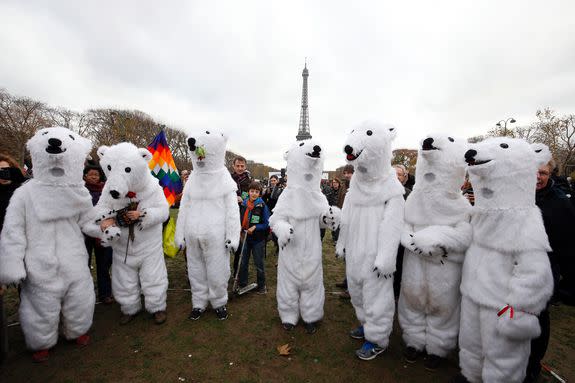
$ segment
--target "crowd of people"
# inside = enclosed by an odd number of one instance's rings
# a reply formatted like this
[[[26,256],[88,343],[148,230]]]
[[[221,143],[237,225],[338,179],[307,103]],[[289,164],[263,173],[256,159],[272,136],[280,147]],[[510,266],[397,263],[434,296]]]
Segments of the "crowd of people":
[[[535,202],[541,211],[550,247],[548,254],[554,285],[552,298],[541,313],[536,316],[542,333],[532,340],[530,357],[525,381],[535,381],[541,369],[540,362],[545,354],[549,340],[551,323],[549,313],[549,305],[561,303],[575,305],[575,261],[572,255],[571,238],[575,213],[573,189],[569,179],[556,175],[557,165],[551,160],[538,169]],[[247,161],[242,157],[235,157],[230,173],[234,186],[234,218],[241,234],[238,243],[234,244],[234,238],[226,234],[226,255],[228,249],[233,251],[232,274],[228,268],[228,278],[237,276],[240,289],[248,286],[250,259],[255,267],[257,294],[268,294],[265,271],[267,241],[274,243],[275,254],[279,254],[281,246],[270,222],[277,204],[289,181],[283,170],[280,176],[272,175],[263,184],[252,178],[247,168]],[[94,254],[96,269],[96,287],[98,300],[105,304],[114,304],[119,286],[113,287],[111,272],[114,262],[120,262],[117,254],[99,237],[85,235],[84,241],[88,256],[87,263],[91,266]],[[226,299],[214,297],[213,291],[221,289],[222,281],[212,290],[210,271],[204,272],[201,283],[193,274],[198,274],[192,268],[197,260],[190,260],[192,248],[196,251],[206,251],[181,237],[182,246],[188,248],[188,269],[192,291],[192,309],[188,319],[199,320],[210,300],[219,320],[227,319]],[[22,171],[17,163],[9,155],[0,154],[0,228],[4,223],[4,218],[12,196],[16,190],[33,176]],[[321,181],[320,187],[328,206],[338,210],[343,208],[354,172],[353,165],[346,165],[339,177]],[[98,206],[106,184],[106,172],[95,162],[87,162],[83,170],[83,180],[93,206]],[[402,193],[404,200],[408,198],[414,187],[416,179],[402,164],[393,166],[397,179],[403,189]],[[399,243],[395,265],[395,277],[392,282],[395,299],[400,299],[403,259],[406,249]],[[7,286],[0,286],[0,349],[2,358],[6,355],[7,341],[5,317],[1,297]],[[461,193],[472,206],[476,202],[471,179],[467,176],[461,182]],[[143,229],[142,222],[147,212],[139,212],[137,217],[128,211],[126,227]],[[372,343],[372,349],[361,350],[356,354],[362,359],[369,360],[378,355],[384,348]],[[118,223],[119,217],[115,219],[103,216],[98,227],[107,233],[107,229]],[[340,239],[341,226],[330,226],[332,246],[337,246]],[[412,363],[421,351],[407,344],[405,358]],[[153,311],[156,323],[161,324],[166,321],[164,292],[163,309]],[[190,206],[184,191],[178,198],[175,206],[183,210]],[[343,289],[342,298],[349,298],[347,274],[337,286]],[[197,182],[186,169],[179,172],[184,184]],[[366,339],[363,324],[350,333],[353,338]],[[119,323],[128,324],[137,312],[126,314],[122,308],[124,315]],[[43,353],[36,352],[33,357],[35,361],[47,360],[47,350]],[[312,333],[318,329],[313,323],[305,323],[307,332]],[[439,357],[425,366],[434,369],[440,365]],[[290,331],[295,324],[287,322],[282,319],[285,330]],[[77,343],[84,346],[89,340],[81,335]],[[319,232],[322,242],[328,229],[322,228]],[[206,298],[201,302],[193,296],[205,294]],[[190,142],[190,150],[195,150],[194,144]],[[114,190],[108,190],[115,200]],[[126,166],[125,173],[130,173],[131,169]],[[355,307],[359,303],[351,297]],[[51,147],[60,147],[51,141]],[[197,266],[209,269],[209,265]],[[320,149],[313,147],[318,154]],[[110,214],[117,211],[111,208]],[[112,171],[108,164],[108,173]],[[210,285],[209,298],[207,289]]]

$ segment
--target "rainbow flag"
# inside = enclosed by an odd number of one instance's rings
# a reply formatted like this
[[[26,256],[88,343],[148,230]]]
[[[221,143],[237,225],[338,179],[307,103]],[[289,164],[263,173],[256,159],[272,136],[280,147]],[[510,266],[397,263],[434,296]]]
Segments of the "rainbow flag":
[[[170,149],[167,142],[165,132],[162,130],[146,148],[152,153],[152,158],[148,164],[153,176],[159,179],[159,183],[163,188],[165,197],[171,207],[174,203],[177,194],[181,193],[183,189],[183,185],[177,169]]]

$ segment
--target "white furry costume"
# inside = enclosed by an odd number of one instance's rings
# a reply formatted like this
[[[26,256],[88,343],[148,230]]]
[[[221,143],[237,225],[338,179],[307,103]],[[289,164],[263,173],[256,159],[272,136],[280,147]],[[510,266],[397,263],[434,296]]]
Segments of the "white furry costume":
[[[395,270],[397,250],[403,225],[404,210],[403,187],[396,177],[396,172],[391,166],[391,143],[397,131],[392,125],[366,122],[350,132],[344,149],[347,154],[347,162],[356,168],[343,205],[339,237],[336,249],[337,255],[346,257],[346,272],[349,292],[358,319],[364,327],[365,339],[383,348],[387,347],[393,324],[395,305],[393,290],[393,274]]]
[[[181,245],[185,242],[186,247],[188,274],[192,291],[192,308],[205,309],[209,301],[214,309],[226,305],[228,298],[227,285],[230,274],[229,251],[237,249],[239,243],[241,227],[236,191],[237,186],[224,164],[227,138],[223,133],[213,130],[188,136],[188,146],[192,153],[193,170],[184,188],[177,224],[175,239],[177,245]]]
[[[330,207],[325,196],[321,191],[320,185],[323,168],[323,159],[321,155],[321,148],[313,139],[295,143],[286,154],[288,183],[278,200],[270,220],[270,225],[277,236],[280,249],[278,262],[277,291],[278,309],[282,323],[296,325],[301,314],[302,320],[307,323],[313,323],[322,319],[325,296],[323,281],[322,256],[322,245],[320,235],[320,227],[335,230],[339,224],[339,208]]]
[[[539,166],[546,163],[550,157],[548,149],[540,144],[530,145],[523,140],[501,137],[489,139],[471,146],[464,156],[469,165],[468,170],[475,193],[475,206],[472,213],[473,240],[466,254],[463,269],[461,292],[460,364],[463,374],[470,382],[523,382],[530,352],[530,341],[541,333],[537,316],[543,310],[552,293],[553,281],[547,253],[550,249],[540,210],[535,204],[536,172]]]
[[[115,300],[121,305],[122,314],[133,315],[141,311],[141,294],[144,294],[146,310],[151,313],[165,311],[168,283],[167,272],[164,259],[162,243],[162,224],[169,217],[169,206],[157,179],[152,176],[147,164],[152,155],[146,148],[138,148],[133,144],[124,142],[110,147],[102,146],[97,150],[101,165],[107,178],[102,194],[95,208],[97,212],[99,220],[116,216],[118,210],[124,208],[131,202],[138,202],[137,210],[143,214],[134,226],[134,240],[129,240],[129,227],[110,226],[105,232],[100,234],[113,249],[112,278],[112,289]],[[130,192],[136,195],[132,198],[127,197]]]
[[[0,242],[0,284],[22,283],[19,317],[27,345],[32,350],[45,350],[55,345],[58,338],[58,325],[62,314],[64,335],[70,340],[85,334],[92,325],[95,300],[94,287],[87,261],[88,257],[81,229],[90,219],[91,197],[83,182],[83,165],[91,147],[90,141],[65,128],[55,127],[39,130],[27,143],[34,167],[34,178],[17,189],[11,199],[6,215]],[[97,231],[88,231],[88,235],[97,235]]]
[[[465,175],[465,164],[462,160],[467,147],[465,141],[441,135],[432,135],[423,140],[418,153],[415,187],[405,203],[405,228],[402,234],[402,243],[405,248],[400,298],[398,304],[398,319],[403,331],[403,338],[407,346],[412,347],[419,351],[426,350],[428,354],[444,357],[456,347],[459,328],[461,270],[465,252],[471,241],[470,204],[460,191]]]

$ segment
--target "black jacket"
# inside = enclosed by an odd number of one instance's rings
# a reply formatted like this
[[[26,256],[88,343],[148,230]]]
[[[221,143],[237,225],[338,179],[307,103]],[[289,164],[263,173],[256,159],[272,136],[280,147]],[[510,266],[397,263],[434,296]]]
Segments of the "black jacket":
[[[552,250],[549,254],[552,267],[559,265],[561,274],[574,271],[569,269],[575,259],[570,243],[575,235],[575,209],[564,192],[550,179],[546,187],[536,192],[536,204],[541,210],[546,231]]]

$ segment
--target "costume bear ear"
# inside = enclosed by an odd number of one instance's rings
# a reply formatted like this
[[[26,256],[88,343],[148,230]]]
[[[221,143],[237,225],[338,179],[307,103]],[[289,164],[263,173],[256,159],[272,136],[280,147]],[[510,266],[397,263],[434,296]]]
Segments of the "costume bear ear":
[[[551,153],[549,149],[545,144],[539,143],[532,143],[531,147],[535,154],[538,166],[542,166],[546,164],[550,161],[552,157]]]
[[[151,160],[152,159],[152,155],[148,149],[144,148],[138,148],[138,152],[147,162]]]
[[[101,158],[105,155],[105,153],[109,148],[108,146],[104,145],[102,146],[100,146],[97,151],[98,156]]]

